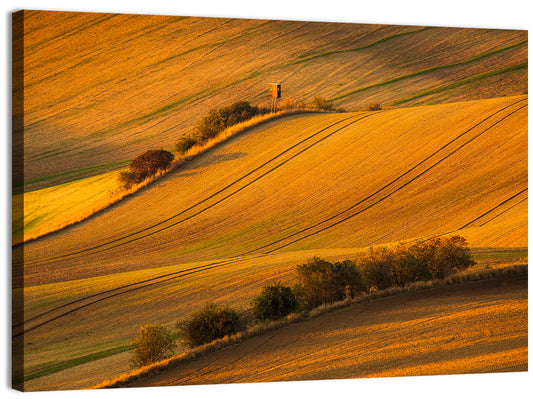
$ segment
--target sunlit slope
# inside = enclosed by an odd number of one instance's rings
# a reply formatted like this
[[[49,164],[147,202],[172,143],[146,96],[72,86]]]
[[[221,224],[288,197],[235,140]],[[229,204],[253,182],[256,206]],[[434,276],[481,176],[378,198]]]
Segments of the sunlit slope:
[[[472,246],[527,246],[527,96],[372,112],[292,116],[262,125],[197,158],[164,178],[159,184],[78,225],[25,246],[25,276],[27,284],[65,280],[195,261],[296,251],[363,247],[432,235],[456,233],[466,236]]]
[[[354,305],[350,308],[282,328],[176,366],[154,376],[148,376],[132,383],[131,386],[151,386],[307,380],[370,377],[410,376],[519,371],[528,371],[527,290],[527,274],[498,281],[485,281],[407,294]]]
[[[318,95],[334,100],[336,106],[356,110],[370,102],[401,106],[505,96],[525,93],[527,89],[527,31],[515,31],[382,25],[324,24],[312,22],[192,18],[157,16],[25,11],[24,27],[24,159],[15,159],[16,167],[24,167],[26,182],[44,184],[67,180],[80,173],[89,174],[116,168],[116,162],[131,158],[150,148],[172,149],[178,136],[191,130],[209,109],[238,100],[267,105],[266,91],[268,82],[283,82],[283,96],[299,101],[309,101]],[[60,179],[36,180],[60,174]]]
[[[13,198],[13,204],[23,206],[24,216],[20,211],[20,219],[15,219],[13,225],[22,229],[13,231],[13,244],[18,243],[41,236],[46,233],[57,230],[66,226],[84,219],[95,212],[124,196],[120,191],[117,183],[119,172],[114,171],[74,181],[21,194],[16,194]]]

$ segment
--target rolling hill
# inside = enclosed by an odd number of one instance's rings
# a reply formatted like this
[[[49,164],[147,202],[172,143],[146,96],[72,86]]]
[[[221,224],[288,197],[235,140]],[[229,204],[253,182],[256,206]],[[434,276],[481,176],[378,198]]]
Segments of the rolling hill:
[[[431,295],[426,292],[417,292],[360,304],[304,322],[287,326],[250,339],[238,345],[232,345],[221,351],[209,353],[197,359],[168,368],[154,375],[136,379],[125,385],[130,387],[284,381],[297,381],[348,378],[367,378],[497,372],[510,372],[528,371],[527,294],[527,275],[503,279],[469,283],[460,286],[444,287],[432,290]]]
[[[371,112],[316,115],[294,115],[262,125],[197,158],[160,180],[159,184],[78,225],[25,246],[26,267],[25,278],[28,284],[62,281],[67,274],[72,279],[193,261],[324,248],[354,248],[459,231],[476,247],[527,246],[527,96]]]
[[[179,136],[190,132],[208,110],[240,99],[268,106],[267,83],[273,81],[283,82],[283,96],[308,103],[315,96],[323,96],[344,109],[355,111],[374,101],[386,106],[411,106],[525,94],[527,90],[527,31],[282,21],[37,11],[25,11],[17,16],[23,22],[22,54],[14,54],[14,60],[24,56],[23,84],[15,89],[14,96],[23,95],[23,127],[14,131],[14,143],[24,141],[23,157],[14,159],[14,168],[24,168],[24,186],[26,190],[44,187],[120,168],[129,159],[150,148],[171,149]]]
[[[128,366],[121,354],[110,356],[110,351],[123,352],[139,325],[158,322],[169,326],[209,299],[245,308],[267,280],[293,281],[295,266],[315,255],[334,260],[349,257],[367,247],[435,235],[458,234],[465,236],[480,255],[499,246],[527,255],[527,230],[527,95],[482,100],[390,109],[382,111],[291,115],[264,123],[187,162],[151,186],[83,222],[24,245],[24,264],[14,264],[14,281],[23,274],[24,309],[24,324],[14,325],[14,335],[25,333],[25,375],[36,375],[55,364],[80,361],[81,365],[50,377],[32,378],[28,384],[35,387],[73,387],[72,375],[78,384],[92,384],[96,375],[122,373]],[[94,363],[82,360],[94,355]],[[97,373],[91,365],[99,364]]]

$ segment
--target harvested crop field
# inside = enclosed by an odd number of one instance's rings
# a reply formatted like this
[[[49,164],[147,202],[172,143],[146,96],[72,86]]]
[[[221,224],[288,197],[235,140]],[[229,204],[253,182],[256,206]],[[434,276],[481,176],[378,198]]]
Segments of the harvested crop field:
[[[183,319],[209,301],[231,306],[243,317],[248,340],[229,345],[239,335],[222,338],[194,361],[184,360],[197,353],[179,342],[174,352],[181,365],[135,381],[135,385],[179,385],[527,370],[528,142],[527,31],[360,24],[34,11],[21,11],[12,22],[21,26],[13,58],[24,72],[21,84],[13,88],[13,96],[24,93],[24,101],[14,107],[13,141],[25,151],[13,156],[13,168],[25,171],[13,181],[14,221],[12,263],[12,324],[13,382],[28,391],[84,389],[125,374],[140,375],[129,363],[135,348],[132,338],[142,325],[160,325],[173,331]],[[390,287],[368,282],[364,295],[321,317],[295,313],[275,325],[252,321],[254,299],[272,280],[298,287],[298,266],[316,257],[336,263],[367,253],[433,237],[463,236],[477,264],[463,272],[493,280],[436,288],[436,279],[422,289],[419,278],[412,275],[416,289],[403,287],[404,276],[378,300],[374,290]],[[190,134],[195,140],[204,116],[237,100],[268,111],[267,82],[283,82],[282,112],[266,114],[230,127],[184,154],[174,145]],[[117,177],[130,160],[149,149],[175,152],[174,164],[131,189],[119,188]],[[521,275],[499,272],[518,265]],[[421,262],[432,269],[447,253],[434,262]]]
[[[359,304],[300,323],[293,324],[206,355],[200,358],[165,371],[154,377],[137,380],[130,386],[149,386],[252,382],[425,375],[521,371],[528,371],[527,306],[527,273],[402,294]]]
[[[460,232],[475,247],[523,247],[527,245],[527,96],[514,97],[375,112],[315,115],[296,115],[274,121],[254,129],[199,157],[162,179],[159,184],[78,225],[25,246],[25,285],[34,285],[183,263],[246,255],[328,248],[350,248],[384,244],[417,237]],[[15,263],[14,275],[22,270]]]

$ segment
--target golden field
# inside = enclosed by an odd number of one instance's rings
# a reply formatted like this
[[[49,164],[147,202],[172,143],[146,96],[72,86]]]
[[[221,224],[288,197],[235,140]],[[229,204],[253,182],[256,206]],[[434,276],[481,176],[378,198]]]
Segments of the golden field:
[[[86,222],[25,246],[25,283],[31,285],[62,281],[189,262],[266,253],[328,248],[357,248],[437,234],[461,232],[474,247],[527,247],[527,123],[527,96],[517,97],[373,112],[315,115],[294,115],[262,125],[193,160],[159,180],[156,186],[138,193]]]
[[[433,289],[429,295],[425,292],[408,293],[364,303],[272,331],[190,361],[166,369],[154,375],[139,378],[124,386],[132,387],[306,380],[436,375],[489,372],[528,371],[527,293],[527,275]]]
[[[24,131],[14,131],[13,141],[24,140],[24,158],[13,160],[24,168],[24,186],[15,187],[13,201],[23,204],[23,211],[14,222],[13,243],[31,240],[14,248],[13,273],[14,313],[24,319],[13,323],[14,348],[23,351],[24,390],[83,389],[130,372],[130,340],[142,324],[161,324],[169,328],[208,301],[218,301],[249,313],[252,300],[269,281],[295,282],[295,267],[316,255],[332,261],[349,258],[370,248],[435,236],[458,235],[466,237],[481,270],[528,263],[528,158],[527,31],[515,31],[381,25],[320,24],[312,22],[247,20],[24,11]],[[161,374],[159,379],[139,380],[138,384],[177,384],[250,381],[246,368],[261,381],[273,380],[512,371],[527,369],[527,273],[407,293],[358,304],[266,333]],[[177,159],[165,175],[131,193],[119,192],[115,178],[133,157],[148,149],[172,149],[179,135],[190,133],[209,109],[240,100],[267,107],[266,82],[283,81],[283,96],[309,103],[317,94],[330,100],[344,112],[291,112],[250,122]],[[234,360],[237,367],[230,373],[216,363]],[[381,103],[382,111],[363,111],[369,103]]]
[[[127,189],[120,185],[118,179],[120,171],[113,171],[79,179],[75,179],[68,182],[13,195],[13,205],[21,207],[13,212],[13,225],[12,244],[14,245],[29,241],[82,221],[152,183],[168,171],[162,171]],[[169,167],[170,170],[179,167],[185,162],[203,153],[247,129],[251,128],[267,121],[293,114],[312,111],[305,111],[292,110],[257,116],[228,128],[222,133],[206,142],[195,145],[183,154],[177,155]],[[119,162],[123,165],[129,162]]]
[[[108,350],[125,348],[140,324],[163,324],[169,327],[208,300],[220,301],[245,310],[264,283],[277,279],[288,283],[294,280],[295,266],[316,255],[333,260],[350,257],[367,247],[438,234],[465,234],[484,264],[494,264],[501,257],[514,261],[527,258],[527,164],[527,95],[507,98],[360,113],[295,115],[271,121],[245,132],[173,170],[148,189],[139,192],[78,225],[26,244],[24,273],[26,361],[26,375],[93,353],[99,359],[26,381],[27,389],[63,389],[89,386],[128,371],[127,353],[105,355]]]

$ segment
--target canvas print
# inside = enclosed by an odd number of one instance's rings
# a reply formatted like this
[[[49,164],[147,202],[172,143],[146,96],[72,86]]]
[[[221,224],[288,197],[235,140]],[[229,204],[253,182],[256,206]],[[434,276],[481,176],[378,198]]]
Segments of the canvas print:
[[[528,31],[472,28],[24,10],[13,14],[12,57],[13,83],[12,376],[15,390],[37,391],[143,387],[528,371],[528,226],[527,112]]]

